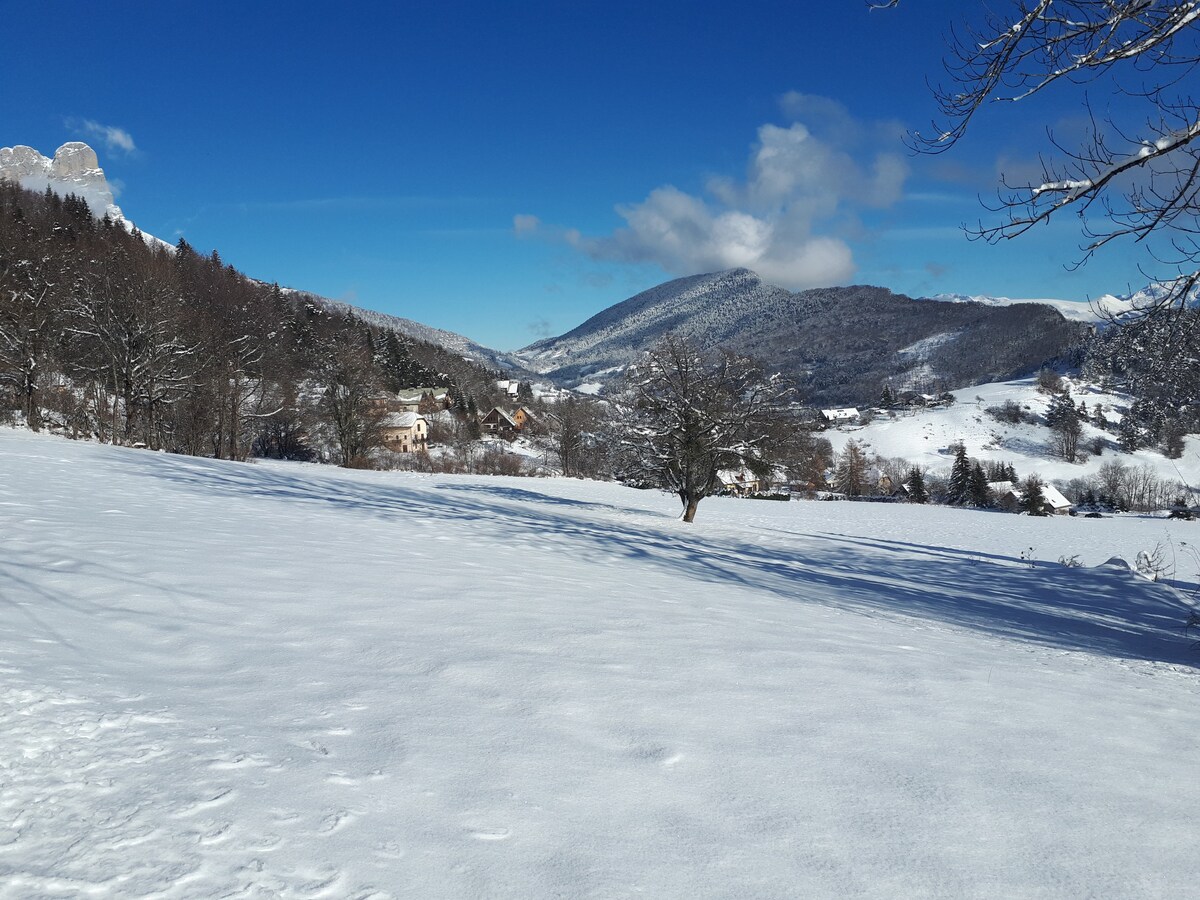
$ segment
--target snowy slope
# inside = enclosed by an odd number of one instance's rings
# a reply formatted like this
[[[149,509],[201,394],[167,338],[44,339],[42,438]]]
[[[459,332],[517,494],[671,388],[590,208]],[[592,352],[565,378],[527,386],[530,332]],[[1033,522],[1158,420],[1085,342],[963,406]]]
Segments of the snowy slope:
[[[1090,323],[1103,323],[1112,319],[1119,319],[1147,308],[1167,296],[1171,288],[1171,282],[1149,284],[1140,290],[1127,294],[1105,294],[1088,302],[1053,299],[1016,299],[983,295],[951,294],[939,294],[927,299],[940,302],[975,303],[991,306],[1009,306],[1017,304],[1038,304],[1052,307],[1069,320]],[[1200,291],[1192,290],[1187,302],[1190,307],[1200,304]]]
[[[149,454],[0,429],[0,898],[127,897],[546,898],[550,897],[1184,897],[1200,882],[1193,832],[1200,784],[1187,773],[1200,723],[1197,661],[1177,627],[1187,608],[1167,589],[1112,566],[1078,570],[1019,558],[1031,546],[1038,561],[1078,552],[1089,566],[1154,545],[1164,524],[1150,519],[1040,520],[951,509],[708,499],[694,528],[679,524],[672,497],[595,483],[347,472],[303,465],[237,464]]]
[[[998,306],[921,302],[879,287],[861,285],[812,289],[795,293],[767,284],[751,270],[732,270],[671,280],[606,309],[564,335],[539,341],[513,354],[527,367],[569,386],[595,392],[669,332],[705,347],[718,347],[753,356],[768,367],[797,379],[807,396],[816,404],[849,405],[865,402],[883,380],[939,378],[956,385],[993,380],[1032,370],[1081,341],[1086,330],[1046,306]]]
[[[1103,463],[1116,459],[1135,467],[1148,465],[1160,479],[1200,486],[1200,436],[1188,436],[1183,457],[1174,461],[1151,449],[1129,454],[1119,452],[1114,434],[1085,423],[1080,446],[1084,447],[1097,437],[1105,438],[1107,449],[1101,456],[1091,456],[1082,463],[1067,463],[1052,452],[1049,431],[1043,424],[1010,424],[999,421],[985,411],[1010,399],[1043,418],[1049,406],[1049,395],[1038,392],[1034,378],[980,385],[955,391],[957,402],[950,407],[901,413],[892,418],[882,414],[868,425],[838,429],[822,433],[839,452],[851,438],[864,443],[871,452],[886,457],[902,457],[931,470],[948,470],[954,460],[947,448],[960,440],[973,460],[1013,462],[1021,478],[1033,472],[1045,479],[1060,483],[1094,474]],[[1072,399],[1085,402],[1090,409],[1104,403],[1111,422],[1120,422],[1119,409],[1130,403],[1127,396],[1105,393],[1087,384],[1072,386]]]
[[[938,302],[959,303],[976,303],[988,306],[1009,306],[1017,304],[1035,304],[1049,306],[1055,309],[1068,319],[1081,322],[1094,323],[1102,320],[1101,312],[1105,310],[1116,309],[1115,304],[1119,299],[1108,295],[1102,300],[1092,305],[1086,302],[1052,299],[1016,299],[983,295],[971,295],[955,293],[942,293],[925,299]]]

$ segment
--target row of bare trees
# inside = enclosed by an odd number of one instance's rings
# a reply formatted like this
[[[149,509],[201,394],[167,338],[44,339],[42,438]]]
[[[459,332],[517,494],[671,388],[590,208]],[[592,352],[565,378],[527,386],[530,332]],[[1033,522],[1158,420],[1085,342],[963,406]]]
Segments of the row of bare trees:
[[[360,460],[376,439],[368,398],[377,391],[429,384],[457,384],[461,392],[486,393],[492,374],[441,349],[376,331],[350,316],[330,311],[312,298],[255,281],[222,262],[218,254],[200,255],[182,239],[173,249],[109,219],[96,220],[84,202],[74,197],[32,193],[0,180],[0,407],[15,411],[35,431],[50,423],[79,436],[197,455],[240,460],[251,454],[306,458],[326,449],[344,463]]]

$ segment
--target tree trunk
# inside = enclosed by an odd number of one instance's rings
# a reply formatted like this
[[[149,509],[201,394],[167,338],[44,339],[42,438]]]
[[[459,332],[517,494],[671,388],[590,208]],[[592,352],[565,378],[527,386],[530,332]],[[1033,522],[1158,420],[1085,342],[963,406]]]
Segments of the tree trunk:
[[[42,422],[40,406],[37,395],[37,377],[36,370],[30,369],[25,375],[22,390],[24,395],[23,403],[27,426],[34,432],[40,431]]]
[[[686,523],[690,523],[694,520],[698,506],[699,498],[689,496],[684,499],[685,506],[685,510],[682,517],[682,521]]]

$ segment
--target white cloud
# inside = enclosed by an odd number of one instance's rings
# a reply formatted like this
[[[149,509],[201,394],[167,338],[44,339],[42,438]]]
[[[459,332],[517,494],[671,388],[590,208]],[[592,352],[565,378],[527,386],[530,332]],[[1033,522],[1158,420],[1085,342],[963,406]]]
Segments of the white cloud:
[[[525,214],[518,214],[513,216],[513,230],[517,236],[530,236],[537,232],[541,224],[540,220],[537,216]]]
[[[636,263],[654,263],[673,274],[688,274],[737,267],[752,268],[767,280],[792,289],[843,283],[852,278],[855,268],[851,247],[842,236],[854,228],[857,210],[889,207],[900,199],[909,168],[900,152],[894,123],[858,123],[836,100],[792,93],[780,101],[787,115],[801,119],[785,127],[768,123],[760,127],[743,178],[712,177],[701,194],[691,194],[668,184],[655,189],[641,202],[616,207],[625,224],[607,236],[589,237],[574,231],[550,230],[595,259]],[[514,217],[517,234],[530,234],[542,227],[534,216]]]
[[[133,138],[129,132],[122,128],[115,126],[104,125],[93,120],[86,119],[78,122],[72,123],[73,127],[84,132],[89,136],[103,141],[108,151],[119,151],[129,154],[136,152],[137,148]]]

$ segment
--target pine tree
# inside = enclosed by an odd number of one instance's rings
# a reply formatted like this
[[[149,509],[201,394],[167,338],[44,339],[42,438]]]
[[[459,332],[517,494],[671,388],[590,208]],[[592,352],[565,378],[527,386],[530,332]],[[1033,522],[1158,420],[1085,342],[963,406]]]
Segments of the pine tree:
[[[1067,421],[1078,421],[1078,412],[1070,396],[1069,390],[1052,395],[1045,419],[1048,427],[1053,428]]]
[[[956,505],[964,505],[970,502],[971,465],[963,443],[958,443],[955,448],[955,461],[952,468],[948,489],[947,502]]]
[[[1128,453],[1134,452],[1142,447],[1144,443],[1142,429],[1131,416],[1127,416],[1121,423],[1118,435],[1118,441],[1122,450]]]
[[[882,392],[880,400],[880,406],[884,408],[891,408],[895,403],[895,397],[889,385],[885,383]]]
[[[906,484],[908,488],[910,502],[924,504],[928,502],[929,496],[924,481],[922,473],[918,466],[913,466],[910,471]]]
[[[1031,516],[1046,516],[1045,499],[1042,490],[1043,482],[1036,474],[1030,474],[1021,485],[1022,495],[1019,505],[1019,509]]]
[[[991,495],[986,474],[980,464],[976,462],[972,468],[969,489],[969,501],[971,505],[980,508],[986,508],[991,506]]]

